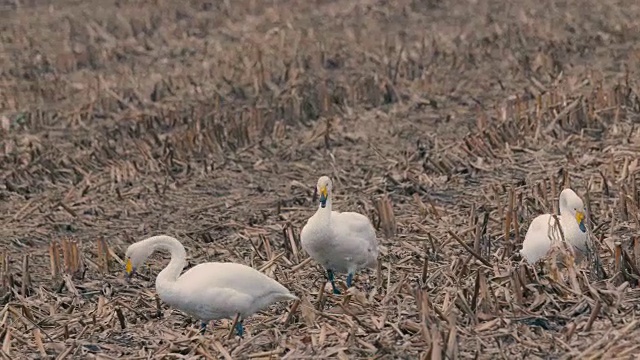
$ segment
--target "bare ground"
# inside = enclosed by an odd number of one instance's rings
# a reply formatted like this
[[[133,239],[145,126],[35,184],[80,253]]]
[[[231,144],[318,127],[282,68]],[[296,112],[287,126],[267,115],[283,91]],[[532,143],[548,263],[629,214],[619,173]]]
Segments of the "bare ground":
[[[635,1],[393,1],[234,1],[45,1],[0,2],[0,217],[1,267],[0,354],[5,358],[414,358],[545,359],[632,358],[637,353],[640,240],[638,236],[640,109],[637,78],[640,67],[640,4]],[[167,254],[154,254],[148,272],[131,284],[124,283],[122,257],[127,244],[160,232],[176,236],[187,246],[190,264],[206,261],[237,261],[266,271],[304,299],[295,312],[284,302],[246,321],[247,337],[227,340],[229,322],[218,323],[214,332],[199,338],[195,321],[155,300],[153,278],[167,262]],[[360,210],[380,226],[381,268],[356,276],[356,292],[348,296],[320,295],[324,276],[282,229],[293,229],[294,239],[314,208],[311,193],[320,174],[334,178],[337,210]],[[591,217],[590,232],[603,266],[563,269],[563,280],[520,264],[517,251],[532,217],[557,208],[557,194],[569,185],[586,200]],[[60,274],[52,275],[51,244],[74,240],[80,251]],[[104,242],[110,250],[108,271],[104,267]],[[383,210],[390,203],[394,217]]]

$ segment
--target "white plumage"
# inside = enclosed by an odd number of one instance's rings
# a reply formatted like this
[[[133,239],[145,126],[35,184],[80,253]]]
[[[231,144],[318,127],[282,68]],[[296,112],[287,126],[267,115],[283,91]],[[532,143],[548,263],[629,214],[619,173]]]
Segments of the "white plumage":
[[[375,230],[367,216],[353,212],[342,212],[332,211],[332,183],[329,177],[323,176],[318,179],[316,191],[320,196],[320,205],[314,215],[308,219],[300,234],[301,244],[307,253],[327,270],[327,274],[333,288],[334,293],[339,294],[339,290],[335,287],[334,272],[347,273],[347,287],[351,287],[352,277],[358,269],[376,266],[378,254],[377,242]]]
[[[208,262],[194,266],[180,276],[186,262],[186,253],[183,245],[175,238],[164,235],[151,237],[130,245],[126,252],[126,270],[129,277],[155,250],[162,249],[171,252],[171,262],[156,277],[156,290],[160,299],[169,305],[201,320],[203,332],[208,321],[225,318],[233,318],[237,314],[243,319],[277,301],[298,299],[287,288],[268,276],[248,266],[235,263]],[[237,333],[242,337],[243,329],[241,319],[236,326]]]
[[[559,206],[560,214],[558,217],[563,234],[566,241],[573,246],[576,254],[576,258],[578,261],[587,250],[587,237],[586,228],[584,224],[585,216],[585,210],[583,202],[579,196],[573,191],[567,188],[562,191],[559,198]],[[544,214],[535,218],[531,223],[525,236],[521,253],[522,257],[532,264],[545,257],[551,248],[552,242],[561,241],[561,236],[555,224],[555,218],[550,214]]]

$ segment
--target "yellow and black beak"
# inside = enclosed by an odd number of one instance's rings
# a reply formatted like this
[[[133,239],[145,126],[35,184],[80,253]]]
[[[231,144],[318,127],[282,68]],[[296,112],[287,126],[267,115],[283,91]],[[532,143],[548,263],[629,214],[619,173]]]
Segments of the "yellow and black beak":
[[[328,197],[327,188],[326,186],[322,186],[319,190],[320,198],[320,203],[322,208],[325,208]]]
[[[135,273],[135,267],[133,266],[130,258],[129,257],[126,261],[125,267],[126,275],[127,279],[130,279]]]
[[[585,220],[585,216],[584,212],[580,211],[577,211],[575,216],[577,221],[579,225],[579,227],[582,232],[586,232]]]

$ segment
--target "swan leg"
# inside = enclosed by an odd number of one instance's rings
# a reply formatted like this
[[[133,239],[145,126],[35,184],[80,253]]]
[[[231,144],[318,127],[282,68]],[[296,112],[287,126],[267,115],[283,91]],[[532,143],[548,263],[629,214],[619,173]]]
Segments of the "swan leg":
[[[243,337],[244,332],[244,328],[243,325],[242,320],[239,320],[236,324],[235,328],[238,336]]]
[[[200,334],[204,334],[206,330],[207,324],[207,322],[205,321],[201,321],[200,328]]]
[[[327,269],[327,274],[328,278],[331,283],[333,289],[333,293],[336,294],[340,294],[340,292],[337,288],[335,282],[334,274],[332,270],[331,269]]]
[[[350,288],[352,283],[353,276],[354,276],[353,272],[349,272],[347,276],[346,281],[347,288]]]

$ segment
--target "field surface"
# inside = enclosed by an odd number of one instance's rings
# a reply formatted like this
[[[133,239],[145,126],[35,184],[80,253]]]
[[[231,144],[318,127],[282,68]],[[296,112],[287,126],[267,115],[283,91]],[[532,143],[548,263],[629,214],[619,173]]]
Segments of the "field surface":
[[[640,3],[636,0],[481,0],[317,1],[1,0],[0,9],[0,357],[7,359],[558,359],[632,359],[640,353],[640,271],[640,160]],[[197,335],[198,321],[156,299],[154,280],[170,255],[156,252],[132,282],[125,282],[123,256],[128,244],[163,232],[180,239],[187,249],[189,267],[204,261],[234,261],[259,269],[288,287],[302,301],[278,303],[246,320],[246,337],[228,337],[232,320],[219,321],[203,336]],[[334,210],[362,212],[376,225],[380,246],[380,267],[358,273],[348,294],[334,295],[326,291],[323,270],[299,246],[299,231],[318,206],[311,196],[319,175],[329,175],[334,181]],[[541,213],[557,211],[558,194],[570,186],[586,201],[593,254],[578,266],[535,268],[522,263],[518,252],[530,221]]]

